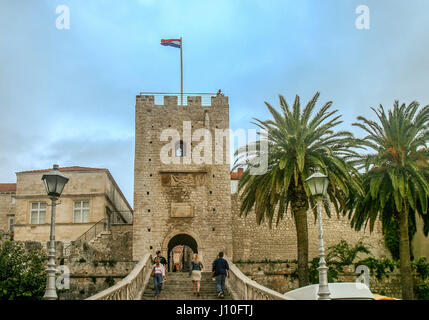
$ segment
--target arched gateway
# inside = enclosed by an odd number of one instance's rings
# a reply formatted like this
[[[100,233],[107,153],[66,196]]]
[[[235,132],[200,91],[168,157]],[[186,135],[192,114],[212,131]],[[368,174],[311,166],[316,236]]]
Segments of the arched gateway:
[[[181,270],[187,270],[187,266],[190,258],[189,255],[190,254],[198,253],[201,258],[202,254],[202,248],[198,244],[195,238],[189,234],[180,232],[180,233],[175,232],[175,235],[167,237],[166,243],[168,239],[168,243],[167,246],[163,245],[163,252],[167,253],[168,268],[169,272],[173,270],[175,262],[182,266]],[[173,254],[173,249],[179,248],[181,249],[177,258]],[[181,261],[176,261],[178,257]]]
[[[136,107],[134,187],[133,256],[134,260],[139,260],[147,253],[155,254],[156,250],[161,250],[166,259],[176,245],[184,245],[197,252],[205,266],[210,265],[219,251],[223,251],[231,257],[233,253],[230,182],[229,145],[229,112],[228,97],[219,95],[211,97],[211,106],[202,105],[201,96],[187,96],[187,106],[178,105],[178,96],[165,96],[163,105],[155,104],[155,96],[141,94],[136,97]],[[209,134],[202,137],[206,140],[202,151],[200,144],[202,130],[209,130]],[[211,157],[202,159],[206,152],[211,151]],[[177,143],[183,147],[181,152],[176,152]],[[226,132],[224,136],[219,138],[219,132]],[[199,141],[193,141],[193,136],[198,136]]]

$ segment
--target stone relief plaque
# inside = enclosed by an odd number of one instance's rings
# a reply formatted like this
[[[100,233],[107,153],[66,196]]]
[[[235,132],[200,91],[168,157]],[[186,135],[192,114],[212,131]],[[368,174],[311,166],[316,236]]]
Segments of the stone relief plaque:
[[[171,174],[171,186],[191,186],[195,185],[194,175],[190,174]]]
[[[199,173],[165,173],[161,174],[161,182],[163,186],[179,187],[188,186],[201,186],[205,184],[205,174]]]
[[[193,208],[191,204],[187,203],[174,203],[174,201],[171,205],[170,217],[193,217]]]

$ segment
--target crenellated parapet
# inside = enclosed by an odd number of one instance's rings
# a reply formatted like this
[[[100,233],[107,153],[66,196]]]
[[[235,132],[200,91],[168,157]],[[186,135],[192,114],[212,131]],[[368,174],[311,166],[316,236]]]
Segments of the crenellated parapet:
[[[183,96],[183,107],[189,106],[190,107],[211,107],[228,106],[228,97],[226,96],[213,93],[195,94],[188,94],[184,93]],[[136,104],[141,104],[149,106],[181,106],[181,93],[141,93],[136,96]]]

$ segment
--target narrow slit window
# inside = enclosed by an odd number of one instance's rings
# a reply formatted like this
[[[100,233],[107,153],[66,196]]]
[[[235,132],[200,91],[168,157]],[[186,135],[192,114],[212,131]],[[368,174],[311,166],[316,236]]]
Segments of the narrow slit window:
[[[176,157],[184,157],[186,154],[186,150],[184,142],[181,140],[176,143],[176,147],[175,150]]]

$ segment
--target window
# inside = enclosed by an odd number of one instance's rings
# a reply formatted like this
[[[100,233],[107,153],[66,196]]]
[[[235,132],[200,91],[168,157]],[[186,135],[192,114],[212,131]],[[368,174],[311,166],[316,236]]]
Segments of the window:
[[[238,180],[231,180],[231,194],[233,194],[237,193],[238,187]]]
[[[75,201],[74,204],[74,218],[73,218],[75,223],[82,223],[89,222],[89,200],[85,200],[87,201]]]
[[[176,144],[175,151],[176,157],[184,157],[186,154],[185,145],[183,141],[178,141]]]
[[[9,217],[9,232],[13,232],[14,230],[14,217]]]
[[[30,224],[45,224],[46,208],[46,203],[44,202],[32,202],[31,205],[30,220]]]

